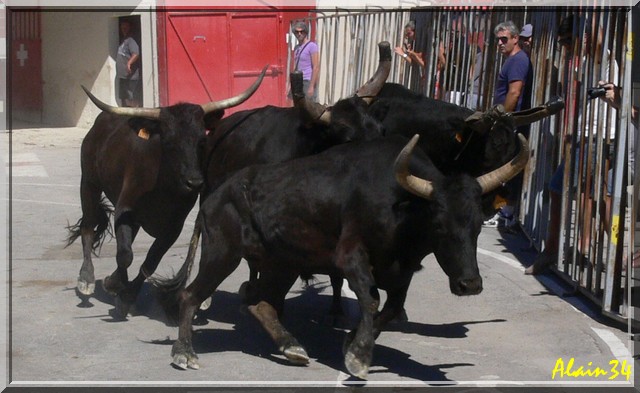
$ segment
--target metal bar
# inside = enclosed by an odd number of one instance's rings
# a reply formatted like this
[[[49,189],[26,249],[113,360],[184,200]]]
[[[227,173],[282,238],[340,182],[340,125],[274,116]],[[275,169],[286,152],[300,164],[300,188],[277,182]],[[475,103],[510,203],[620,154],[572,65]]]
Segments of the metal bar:
[[[603,309],[607,311],[618,311],[624,297],[621,298],[619,289],[622,283],[621,276],[621,255],[614,259],[613,266],[609,265],[606,274]],[[624,173],[626,169],[625,159],[629,120],[629,110],[628,105],[621,105],[618,111],[620,128],[616,140],[617,149],[616,160],[614,167],[614,185],[619,183],[624,184]],[[611,242],[621,251],[622,244],[617,243],[623,241],[624,225],[624,206],[622,202],[625,196],[623,187],[614,187],[611,201],[612,211],[612,226],[620,231],[616,233],[612,230]],[[631,67],[626,67],[626,62],[622,61],[620,65],[620,75],[624,76],[618,79],[623,80],[623,97],[630,97],[631,73]],[[616,24],[623,36],[622,43],[627,43],[627,37],[630,28],[626,13],[619,13],[620,23]],[[625,59],[628,52],[628,48],[620,52],[623,53]],[[631,223],[635,222],[635,216],[631,216]],[[633,248],[632,243],[629,243],[629,248]]]

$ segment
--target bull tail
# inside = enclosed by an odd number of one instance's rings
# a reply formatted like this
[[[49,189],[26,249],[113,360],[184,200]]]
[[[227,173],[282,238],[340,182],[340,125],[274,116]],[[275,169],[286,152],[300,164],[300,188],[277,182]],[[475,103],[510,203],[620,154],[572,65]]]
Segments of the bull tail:
[[[97,210],[97,224],[94,229],[94,236],[92,246],[92,251],[95,256],[99,255],[102,245],[107,237],[112,238],[113,236],[113,228],[111,224],[111,217],[114,211],[107,199],[103,197],[99,204],[99,208]],[[68,224],[66,228],[68,232],[65,248],[71,245],[81,236],[83,227],[85,227],[85,219],[84,216],[79,219],[77,223],[72,225]]]
[[[162,307],[165,313],[171,322],[177,323],[179,314],[179,305],[180,295],[186,286],[188,280],[193,266],[200,236],[203,219],[201,214],[197,215],[193,233],[190,241],[188,253],[185,261],[178,272],[172,278],[154,277],[150,277],[149,280],[153,286],[155,295],[158,301]]]

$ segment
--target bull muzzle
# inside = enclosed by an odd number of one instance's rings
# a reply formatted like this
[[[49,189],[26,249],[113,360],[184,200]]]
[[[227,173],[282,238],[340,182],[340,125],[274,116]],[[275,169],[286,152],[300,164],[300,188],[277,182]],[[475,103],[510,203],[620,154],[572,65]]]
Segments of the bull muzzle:
[[[200,176],[196,177],[193,177],[186,180],[184,184],[185,188],[188,192],[199,192],[202,187],[204,183],[204,179]]]
[[[470,278],[463,278],[455,280],[450,280],[450,291],[454,294],[460,296],[467,296],[476,295],[482,292],[483,289],[482,284],[482,280],[481,276],[477,275]]]

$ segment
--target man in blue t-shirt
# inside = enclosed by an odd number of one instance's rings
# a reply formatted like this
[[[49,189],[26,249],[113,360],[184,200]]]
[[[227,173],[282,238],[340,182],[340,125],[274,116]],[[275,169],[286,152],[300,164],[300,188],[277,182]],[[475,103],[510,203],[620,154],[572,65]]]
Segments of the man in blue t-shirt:
[[[494,95],[494,105],[502,104],[507,112],[511,112],[529,109],[531,105],[531,95],[533,76],[532,64],[528,56],[519,44],[519,35],[520,31],[512,21],[507,21],[496,26],[494,30],[499,50],[506,58],[497,78]],[[501,208],[495,216],[484,222],[484,226],[491,227],[497,227],[500,220],[504,220],[506,228],[511,228],[517,224],[517,209],[523,182],[523,174],[521,173],[506,184],[508,192],[506,205]],[[517,130],[528,138],[528,125]]]
[[[494,96],[494,105],[503,104],[507,112],[517,111],[531,108],[531,91],[533,76],[533,72],[532,65],[529,58],[519,45],[519,30],[512,21],[501,23],[495,27],[494,32],[498,41],[498,46],[500,51],[506,58],[498,77],[496,84]]]

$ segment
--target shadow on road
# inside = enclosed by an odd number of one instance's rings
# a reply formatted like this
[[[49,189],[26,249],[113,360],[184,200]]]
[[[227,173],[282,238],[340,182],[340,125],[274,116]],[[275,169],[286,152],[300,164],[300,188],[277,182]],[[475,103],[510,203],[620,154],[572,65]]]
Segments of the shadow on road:
[[[199,354],[230,352],[241,352],[249,355],[268,359],[282,365],[294,367],[300,367],[291,364],[281,355],[268,335],[254,318],[250,315],[239,294],[223,291],[218,291],[213,295],[211,307],[201,315],[207,326],[194,326],[193,339],[194,350]],[[317,362],[335,370],[346,372],[343,362],[342,346],[347,330],[333,327],[322,323],[331,303],[331,294],[319,293],[312,286],[309,290],[297,291],[298,295],[287,299],[282,323],[298,340],[306,350],[313,362]],[[404,352],[384,345],[376,344],[370,374],[390,373],[407,378],[426,381],[448,382],[446,370],[456,367],[475,366],[469,363],[430,365],[417,362]],[[468,325],[484,323],[499,323],[505,320],[495,320],[457,322],[449,324],[434,325],[411,322],[397,323],[389,326],[389,331],[400,332],[425,336],[456,339],[466,337],[469,330]],[[350,310],[358,307],[357,300],[343,298],[345,309]],[[168,347],[173,344],[173,340],[162,338],[148,343]],[[357,322],[357,316],[349,315],[351,326]]]

